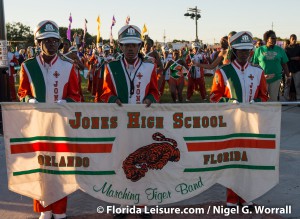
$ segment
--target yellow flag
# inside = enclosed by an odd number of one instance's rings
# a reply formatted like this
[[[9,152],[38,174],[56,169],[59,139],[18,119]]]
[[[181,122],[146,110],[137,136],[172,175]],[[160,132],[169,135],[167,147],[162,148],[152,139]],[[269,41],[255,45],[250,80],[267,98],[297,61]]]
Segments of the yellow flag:
[[[143,35],[147,32],[147,28],[145,24],[144,25],[142,31],[142,35]]]
[[[97,41],[95,42],[99,43],[100,39],[100,27],[101,23],[99,15],[97,18],[98,27],[97,28]]]

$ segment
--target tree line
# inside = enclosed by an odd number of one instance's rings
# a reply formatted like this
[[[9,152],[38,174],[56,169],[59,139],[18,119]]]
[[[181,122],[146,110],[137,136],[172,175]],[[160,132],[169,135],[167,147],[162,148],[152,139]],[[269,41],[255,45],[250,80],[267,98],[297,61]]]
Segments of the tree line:
[[[25,25],[20,22],[9,23],[9,21],[6,25],[7,40],[13,47],[22,45],[21,46],[25,48],[29,46],[33,46],[34,44],[34,34],[30,27]],[[87,45],[91,45],[96,42],[96,35],[92,36],[87,32],[85,36],[85,44]],[[67,27],[61,27],[59,28],[60,36],[63,38],[67,38]],[[83,34],[83,32],[84,32],[82,28],[75,28],[71,30],[71,36],[73,36],[75,32]],[[110,40],[104,40],[104,43],[106,43]]]

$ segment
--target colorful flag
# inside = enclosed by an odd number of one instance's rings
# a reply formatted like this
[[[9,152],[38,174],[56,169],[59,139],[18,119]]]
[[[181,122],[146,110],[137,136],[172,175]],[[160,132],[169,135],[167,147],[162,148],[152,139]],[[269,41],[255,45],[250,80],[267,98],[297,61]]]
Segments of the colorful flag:
[[[87,24],[88,22],[85,18],[84,25],[84,35],[83,37],[84,39],[87,32]]]
[[[100,27],[101,23],[99,15],[97,18],[98,27],[97,28],[97,41],[95,42],[99,43],[100,41]]]
[[[70,22],[67,30],[67,39],[71,41],[71,29],[72,17],[70,12],[69,21]]]
[[[85,38],[87,31],[87,24],[88,22],[85,18],[84,23],[84,29],[83,40],[83,44],[82,46],[84,49],[85,45]]]
[[[111,30],[114,25],[115,25],[116,21],[114,15],[112,19]]]
[[[170,67],[170,76],[176,79],[177,79],[183,76],[186,77],[187,77],[188,71],[185,67],[181,65],[176,62],[174,62]]]
[[[130,16],[127,16],[125,24],[128,25],[129,25],[130,20]]]
[[[71,24],[72,22],[72,17],[70,12],[69,21]]]
[[[115,15],[113,15],[111,27],[110,36],[110,45],[113,46],[114,44],[112,31],[112,27],[115,25],[116,21],[115,17],[113,16]]]
[[[148,31],[146,25],[144,24],[142,31],[142,35],[143,35]]]

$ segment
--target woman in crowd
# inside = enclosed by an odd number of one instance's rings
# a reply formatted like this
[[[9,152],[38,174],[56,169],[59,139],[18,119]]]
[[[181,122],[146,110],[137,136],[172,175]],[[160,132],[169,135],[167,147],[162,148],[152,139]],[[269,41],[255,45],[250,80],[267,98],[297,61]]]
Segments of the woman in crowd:
[[[256,49],[253,58],[253,64],[259,64],[262,69],[264,70],[267,81],[268,86],[268,90],[270,98],[270,101],[278,101],[278,96],[281,78],[282,78],[282,68],[284,73],[287,77],[291,76],[289,72],[287,64],[288,58],[284,50],[280,47],[276,45],[276,35],[274,31],[270,30],[264,33],[264,40],[267,44]]]

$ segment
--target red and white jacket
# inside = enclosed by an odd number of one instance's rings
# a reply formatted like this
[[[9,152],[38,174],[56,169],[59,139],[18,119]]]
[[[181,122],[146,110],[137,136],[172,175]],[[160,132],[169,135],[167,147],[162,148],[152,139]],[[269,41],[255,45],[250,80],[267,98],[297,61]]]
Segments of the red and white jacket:
[[[235,60],[229,64],[224,66],[216,71],[214,76],[210,98],[210,102],[230,102],[230,100],[238,100],[236,101],[246,103],[252,100],[256,102],[263,102],[268,100],[267,84],[265,79],[264,72],[260,67],[254,66],[247,62],[243,67]]]
[[[151,63],[144,62],[138,57],[136,61],[133,66],[128,64],[124,58],[119,60],[110,62],[105,66],[103,88],[103,92],[101,96],[101,100],[105,102],[115,102],[118,98],[122,103],[137,104],[142,103],[144,99],[148,98],[153,102],[159,102],[159,94],[156,75],[156,66]],[[133,86],[131,89],[131,82],[133,82]]]
[[[14,66],[18,65],[18,61],[15,55],[13,54],[15,53],[9,52],[8,51],[7,58],[8,56],[9,68],[9,76],[11,76],[16,73],[15,72]]]
[[[22,63],[20,73],[20,84],[19,88],[18,93],[20,100],[27,103],[29,99],[34,98],[39,102],[55,103],[59,100],[65,99],[68,102],[80,102],[80,97],[78,83],[78,78],[75,70],[75,66],[61,57],[57,55],[53,58],[50,64],[45,63],[41,55],[36,57],[28,60]]]

